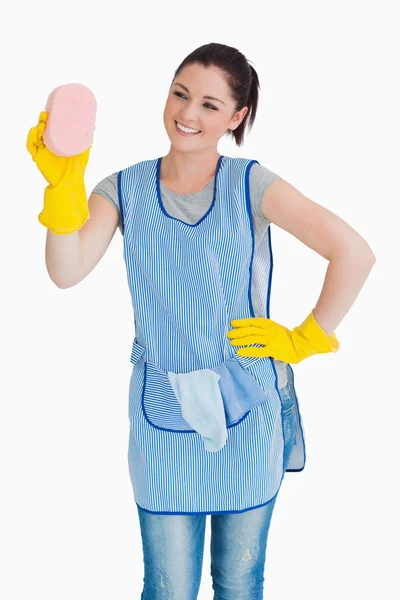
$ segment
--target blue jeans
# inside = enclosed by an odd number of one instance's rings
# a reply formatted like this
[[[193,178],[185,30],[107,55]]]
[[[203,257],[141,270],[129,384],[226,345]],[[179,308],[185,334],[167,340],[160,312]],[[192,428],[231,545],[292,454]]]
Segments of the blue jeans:
[[[146,512],[136,505],[138,510],[141,531],[144,560],[144,586],[140,600],[196,600],[200,585],[202,569],[206,520],[206,515],[161,515]],[[277,495],[269,503],[261,507],[241,513],[211,514],[211,572],[214,594],[213,600],[261,600],[263,596],[263,587],[267,540],[272,515]],[[287,386],[280,390],[285,443],[284,452],[284,471],[286,469],[295,440],[295,412],[294,401]]]

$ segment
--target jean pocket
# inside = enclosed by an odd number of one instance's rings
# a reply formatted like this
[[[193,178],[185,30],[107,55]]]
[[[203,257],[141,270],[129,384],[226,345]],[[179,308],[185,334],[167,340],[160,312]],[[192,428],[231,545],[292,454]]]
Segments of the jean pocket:
[[[291,415],[295,411],[295,406],[294,399],[291,393],[289,383],[287,385],[280,389],[279,392],[281,403],[282,415],[287,416]]]
[[[293,449],[296,444],[296,416],[293,409],[292,412],[283,416],[283,423],[284,445],[283,470],[286,471]]]

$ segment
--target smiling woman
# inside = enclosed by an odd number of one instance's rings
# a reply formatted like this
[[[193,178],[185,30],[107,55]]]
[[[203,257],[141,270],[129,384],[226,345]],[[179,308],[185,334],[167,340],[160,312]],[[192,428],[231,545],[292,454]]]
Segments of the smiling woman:
[[[212,42],[192,51],[176,69],[167,96],[162,120],[171,143],[167,154],[135,163],[103,179],[89,197],[90,219],[73,235],[57,236],[49,232],[45,253],[55,279],[65,288],[82,280],[102,257],[119,223],[133,313],[135,334],[130,351],[131,373],[128,408],[130,428],[128,458],[130,476],[141,527],[145,570],[143,598],[159,598],[160,575],[170,597],[195,598],[199,590],[206,515],[211,515],[211,558],[213,587],[219,597],[230,597],[233,587],[242,598],[253,594],[262,599],[267,538],[273,509],[286,472],[302,472],[306,459],[303,423],[291,365],[316,354],[338,352],[339,344],[334,331],[373,264],[373,254],[363,239],[338,217],[309,199],[254,158],[234,157],[219,154],[218,143],[227,134],[240,148],[246,128],[253,125],[257,109],[259,83],[257,73],[238,49]],[[283,227],[330,261],[320,303],[312,309],[299,326],[291,330],[269,318],[273,263],[270,223]],[[239,562],[238,556],[254,543],[259,550],[251,563],[247,551]]]
[[[201,145],[210,142],[216,143],[225,133],[232,136],[239,147],[242,143],[247,124],[251,127],[254,121],[257,109],[259,84],[257,73],[240,52],[232,53],[227,46],[210,44],[196,50],[186,58],[176,70],[172,81],[164,112],[164,124],[169,135],[171,131],[170,125],[177,122],[202,134],[199,138],[196,134],[197,144],[201,138]],[[198,170],[204,167],[204,160],[197,166]],[[187,153],[196,150],[188,148]]]

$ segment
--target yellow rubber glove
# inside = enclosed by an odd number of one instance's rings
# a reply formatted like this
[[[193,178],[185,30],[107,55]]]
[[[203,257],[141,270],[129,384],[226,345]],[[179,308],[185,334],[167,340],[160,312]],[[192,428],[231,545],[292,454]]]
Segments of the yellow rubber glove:
[[[38,124],[30,129],[27,139],[26,146],[38,168],[49,184],[44,190],[44,204],[42,212],[38,216],[39,222],[56,234],[63,235],[79,230],[85,223],[90,216],[84,181],[84,174],[88,162],[91,146],[84,152],[78,155],[70,157],[58,157],[45,146],[42,137],[49,114],[45,111],[41,111]]]
[[[301,325],[291,330],[267,318],[249,318],[230,321],[231,325],[238,328],[229,331],[226,336],[231,339],[231,346],[247,346],[253,344],[263,344],[264,347],[241,348],[237,352],[238,356],[257,357],[270,357],[288,363],[298,363],[312,355],[339,351],[340,345],[334,332],[329,337],[316,321],[312,311]]]

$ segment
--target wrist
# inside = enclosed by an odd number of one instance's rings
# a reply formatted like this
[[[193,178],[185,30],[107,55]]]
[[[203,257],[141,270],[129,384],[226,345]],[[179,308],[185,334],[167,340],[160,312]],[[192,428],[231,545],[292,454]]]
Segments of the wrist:
[[[331,352],[337,352],[340,348],[340,344],[334,332],[328,336],[326,332],[321,327],[316,320],[312,310],[310,313],[300,326],[297,328],[307,339],[320,353]]]

